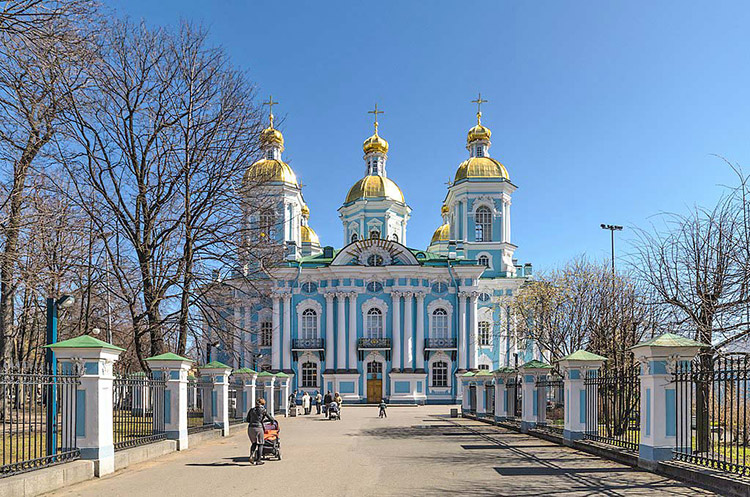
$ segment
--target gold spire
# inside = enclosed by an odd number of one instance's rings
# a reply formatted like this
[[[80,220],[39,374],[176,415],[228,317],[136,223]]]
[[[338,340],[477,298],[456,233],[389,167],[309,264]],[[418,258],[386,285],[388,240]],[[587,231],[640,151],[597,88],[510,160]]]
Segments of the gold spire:
[[[367,112],[374,115],[374,134],[363,143],[363,149],[365,154],[373,152],[379,152],[384,154],[388,153],[389,143],[378,135],[378,122],[377,118],[378,114],[384,114],[384,111],[379,111],[376,102],[374,110],[369,111]]]
[[[261,143],[266,146],[275,145],[279,146],[283,152],[284,139],[282,133],[274,128],[274,116],[272,110],[273,105],[279,104],[269,95],[269,99],[267,102],[263,102],[262,105],[268,105],[269,109],[269,126],[261,132]]]
[[[481,104],[489,101],[482,99],[480,92],[477,99],[470,101],[477,104],[477,124],[469,130],[467,138],[467,143],[480,140],[489,141],[491,136],[490,130],[481,124],[481,119],[482,115],[481,110]]]
[[[268,102],[263,102],[263,105],[268,105],[269,109],[269,123],[270,123],[269,127],[273,129],[274,125],[274,116],[272,110],[273,105],[277,105],[279,103],[274,101],[273,100],[272,95],[269,95],[269,99]]]

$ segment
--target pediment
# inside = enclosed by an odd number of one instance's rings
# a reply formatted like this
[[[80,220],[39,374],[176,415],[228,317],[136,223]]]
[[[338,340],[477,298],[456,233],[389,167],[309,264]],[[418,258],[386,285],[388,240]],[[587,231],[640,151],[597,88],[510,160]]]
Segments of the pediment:
[[[331,263],[332,266],[356,265],[361,266],[367,266],[369,258],[374,255],[379,256],[382,260],[382,266],[399,265],[420,265],[416,258],[406,247],[395,241],[382,239],[367,239],[356,241],[343,248],[336,256]]]

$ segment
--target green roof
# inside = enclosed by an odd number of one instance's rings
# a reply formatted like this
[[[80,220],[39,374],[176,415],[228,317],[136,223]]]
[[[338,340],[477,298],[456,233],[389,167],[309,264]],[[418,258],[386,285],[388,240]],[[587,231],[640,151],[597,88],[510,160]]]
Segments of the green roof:
[[[231,369],[231,367],[218,361],[213,361],[203,366],[200,366],[199,369]]]
[[[709,347],[709,345],[684,337],[670,333],[665,333],[665,334],[647,341],[639,343],[630,348],[650,346],[651,347]]]
[[[257,372],[249,368],[245,367],[246,368],[241,368],[233,371],[233,373],[246,374],[257,374]]]
[[[281,378],[287,378],[291,377],[287,374],[282,372],[279,372],[275,374],[276,377]]]
[[[508,367],[502,367],[497,369],[492,373],[504,374],[508,374],[516,372],[516,369]]]
[[[520,368],[529,369],[550,369],[553,367],[550,365],[537,360],[531,360],[521,366],[520,367]]]
[[[472,377],[476,375],[476,373],[472,371],[468,371],[462,375],[460,376],[465,377]]]
[[[488,370],[481,369],[483,370],[479,370],[475,375],[476,376],[492,376],[492,372],[491,371],[487,369]]]
[[[273,374],[267,371],[263,371],[258,374],[258,377],[270,377],[274,376]]]
[[[170,352],[151,357],[146,359],[146,361],[154,361],[158,360],[165,361],[188,361],[193,362],[192,360],[178,355]]]
[[[124,351],[124,349],[103,341],[89,335],[81,335],[81,336],[44,346],[52,349],[61,348],[100,348],[119,351]]]
[[[608,358],[580,349],[567,356],[562,358],[561,360],[589,361],[606,361]]]

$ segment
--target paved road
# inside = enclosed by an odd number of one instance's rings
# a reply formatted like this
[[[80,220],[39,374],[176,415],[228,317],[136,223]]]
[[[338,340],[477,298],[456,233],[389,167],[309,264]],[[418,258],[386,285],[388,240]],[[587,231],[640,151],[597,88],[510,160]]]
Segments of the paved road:
[[[389,419],[378,419],[375,408],[344,407],[342,421],[326,421],[314,416],[282,419],[283,460],[268,462],[262,466],[250,466],[247,458],[248,446],[245,434],[241,433],[132,467],[104,479],[91,481],[51,494],[56,496],[109,497],[156,496],[160,497],[217,496],[228,497],[261,494],[277,496],[288,490],[290,495],[309,497],[364,496],[466,495],[529,496],[714,495],[707,491],[537,439],[470,420],[450,420],[445,406],[389,408]]]

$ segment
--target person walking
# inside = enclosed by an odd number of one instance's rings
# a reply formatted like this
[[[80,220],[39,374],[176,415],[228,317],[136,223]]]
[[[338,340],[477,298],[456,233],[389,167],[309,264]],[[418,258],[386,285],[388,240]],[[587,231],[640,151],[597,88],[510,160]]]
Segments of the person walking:
[[[297,391],[293,391],[289,396],[288,401],[288,408],[290,412],[295,409],[296,409],[296,401]]]
[[[342,410],[343,404],[342,405],[343,400],[337,391],[334,395],[334,402],[336,402],[339,410],[339,418],[340,420]]]
[[[302,398],[302,403],[305,415],[309,415],[311,411],[311,399],[309,394],[305,391]]]
[[[263,424],[266,419],[272,423],[276,423],[275,419],[266,411],[264,398],[260,398],[256,400],[256,405],[248,411],[246,418],[248,425],[247,433],[251,443],[250,458],[251,464],[258,465],[264,464],[262,459],[264,440],[264,431]]]
[[[386,407],[387,409],[387,404],[386,404],[384,399],[381,399],[381,400],[378,407],[379,407],[379,418],[387,418]]]
[[[329,409],[330,404],[333,400],[333,398],[330,391],[328,391],[324,398],[324,406],[326,418],[330,417],[329,416]]]
[[[321,404],[323,399],[319,391],[315,391],[315,398],[316,414],[319,415],[321,414]]]

